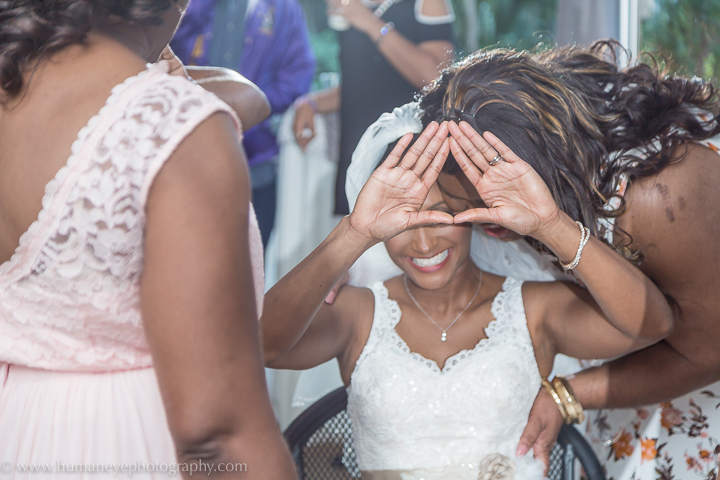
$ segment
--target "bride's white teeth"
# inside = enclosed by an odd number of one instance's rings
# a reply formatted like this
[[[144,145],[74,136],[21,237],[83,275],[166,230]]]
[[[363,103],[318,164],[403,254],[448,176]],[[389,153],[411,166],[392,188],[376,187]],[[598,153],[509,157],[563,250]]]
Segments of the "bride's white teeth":
[[[430,267],[438,265],[444,261],[448,257],[449,249],[447,249],[432,257],[428,258],[419,258],[411,257],[411,261],[416,265],[420,267]]]

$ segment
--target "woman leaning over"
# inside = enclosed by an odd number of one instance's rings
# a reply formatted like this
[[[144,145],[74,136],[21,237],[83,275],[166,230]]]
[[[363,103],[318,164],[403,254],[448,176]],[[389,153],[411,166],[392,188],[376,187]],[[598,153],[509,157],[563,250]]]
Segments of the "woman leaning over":
[[[543,177],[563,211],[582,221],[633,262],[657,284],[675,306],[676,326],[673,335],[651,347],[582,372],[569,381],[585,409],[619,409],[661,404],[635,411],[603,411],[590,420],[590,433],[598,442],[599,457],[606,460],[610,474],[618,478],[635,474],[636,478],[714,478],[720,422],[715,406],[720,395],[720,300],[717,270],[720,265],[720,213],[719,102],[717,90],[710,83],[678,77],[661,76],[656,67],[642,63],[620,70],[612,54],[618,45],[602,41],[591,48],[557,49],[538,54],[501,50],[481,52],[448,69],[420,102],[427,114],[424,123],[450,116],[467,121],[460,126],[468,136],[474,131],[491,130]],[[533,446],[536,454],[546,459],[563,419],[547,391],[540,391],[519,449],[525,451]],[[460,212],[480,200],[473,186],[450,160],[438,180],[448,205]],[[485,223],[486,233],[510,241],[514,233]]]
[[[181,0],[26,0],[0,2],[0,146],[0,332],[0,459],[16,464],[113,465],[128,474],[146,471],[145,478],[167,476],[166,471],[192,469],[223,478],[294,478],[294,469],[270,409],[260,357],[257,320],[262,303],[262,256],[236,117],[227,105],[182,77],[168,75],[169,64],[157,61],[172,35],[188,2]],[[84,472],[66,469],[61,478],[84,478]],[[27,474],[12,470],[9,478],[23,478]]]

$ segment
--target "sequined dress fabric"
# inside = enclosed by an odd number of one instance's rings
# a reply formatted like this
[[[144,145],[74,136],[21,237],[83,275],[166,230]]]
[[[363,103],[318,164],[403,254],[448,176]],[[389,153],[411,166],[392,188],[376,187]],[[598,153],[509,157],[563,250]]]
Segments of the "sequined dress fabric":
[[[526,320],[520,281],[508,278],[493,301],[491,311],[494,319],[486,329],[487,338],[480,340],[473,349],[461,351],[447,359],[442,369],[434,362],[412,351],[394,329],[402,316],[398,303],[391,299],[383,282],[370,287],[375,297],[375,312],[369,338],[356,364],[348,391],[348,412],[353,422],[355,449],[359,467],[372,479],[374,472],[399,471],[397,478],[409,479],[430,478],[478,479],[483,477],[479,467],[483,460],[499,454],[507,458],[514,470],[513,476],[487,476],[488,479],[501,478],[529,480],[542,478],[543,465],[528,456],[515,458],[515,451],[541,381]]]

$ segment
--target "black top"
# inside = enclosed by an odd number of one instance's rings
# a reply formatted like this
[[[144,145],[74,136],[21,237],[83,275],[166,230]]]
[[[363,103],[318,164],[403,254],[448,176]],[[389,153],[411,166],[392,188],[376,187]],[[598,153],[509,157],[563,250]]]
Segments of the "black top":
[[[384,57],[370,38],[361,31],[352,28],[339,33],[341,75],[340,150],[335,200],[335,213],[340,214],[349,214],[345,187],[346,171],[351,161],[351,157],[361,137],[368,127],[378,119],[381,114],[412,101],[418,90],[401,76]],[[429,25],[418,22],[415,15],[415,0],[402,0],[388,9],[380,19],[394,24],[396,31],[415,44],[433,40],[453,41],[452,23]]]

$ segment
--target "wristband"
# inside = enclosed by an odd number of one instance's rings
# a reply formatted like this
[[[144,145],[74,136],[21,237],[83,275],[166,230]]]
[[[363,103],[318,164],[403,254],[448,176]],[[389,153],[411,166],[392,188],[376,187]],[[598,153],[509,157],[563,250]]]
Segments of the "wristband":
[[[566,271],[576,268],[579,263],[581,258],[582,252],[590,237],[590,230],[586,227],[580,222],[576,221],[575,223],[579,226],[581,233],[581,238],[579,244],[578,249],[574,258],[568,265],[559,262],[562,268]]]
[[[583,406],[578,402],[570,385],[566,378],[561,376],[555,376],[552,381],[552,384],[556,392],[560,398],[570,418],[570,423],[575,424],[579,424],[583,422],[585,418]]]
[[[382,41],[386,38],[387,34],[395,28],[394,24],[391,22],[387,22],[381,27],[379,36],[374,40],[375,45],[378,46],[382,43]]]
[[[548,392],[558,407],[562,417],[565,424],[570,424],[571,420],[569,416],[567,411],[564,406],[563,403],[558,394],[550,383],[547,379],[543,378],[541,381],[542,385]]]
[[[310,94],[306,94],[298,98],[295,103],[296,107],[303,104],[309,104],[312,109],[314,113],[318,113],[318,108],[319,110],[318,104],[314,96]]]

